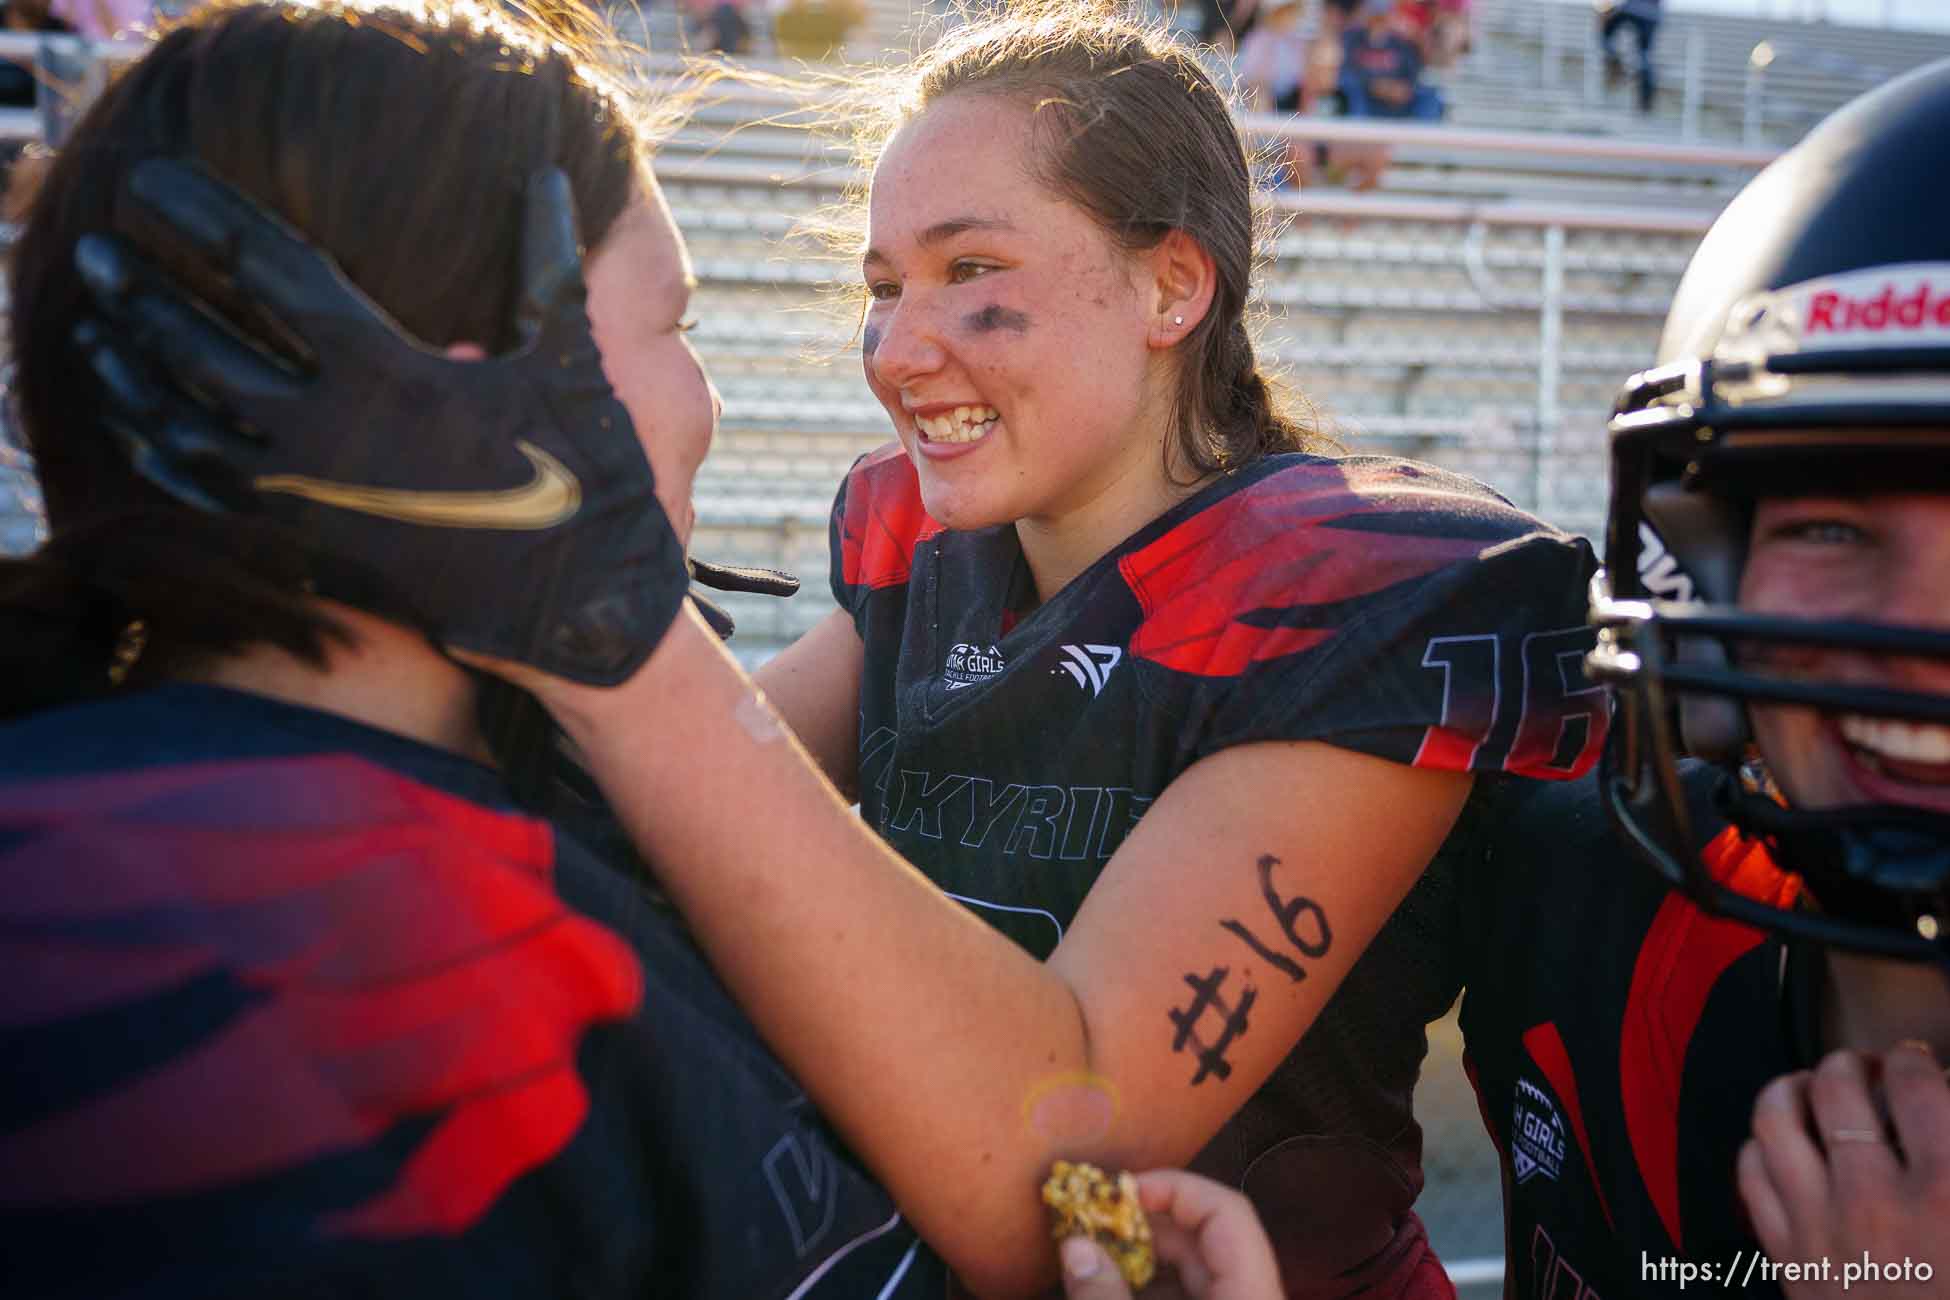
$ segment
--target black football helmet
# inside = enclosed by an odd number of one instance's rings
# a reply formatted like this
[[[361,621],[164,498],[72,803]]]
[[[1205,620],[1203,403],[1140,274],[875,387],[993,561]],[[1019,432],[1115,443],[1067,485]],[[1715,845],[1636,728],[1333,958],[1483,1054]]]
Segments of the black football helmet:
[[[1746,708],[1753,701],[1950,725],[1950,695],[1778,677],[1742,661],[1742,646],[1812,646],[1950,660],[1950,629],[1743,614],[1736,606],[1754,500],[1770,496],[1895,489],[1950,492],[1950,60],[1907,75],[1846,105],[1755,179],[1715,222],[1683,276],[1661,341],[1658,366],[1626,381],[1610,424],[1612,473],[1605,570],[1593,582],[1592,619],[1602,630],[1589,667],[1618,688],[1619,709],[1600,776],[1619,829],[1659,871],[1710,907],[1748,922],[1879,955],[1950,963],[1950,816],[1894,805],[1817,812],[1787,808],[1739,768],[1751,753]],[[1777,864],[1800,875],[1820,906],[1787,912],[1730,891],[1706,874],[1675,762],[1682,750],[1723,765],[1722,810],[1748,834],[1767,840]]]

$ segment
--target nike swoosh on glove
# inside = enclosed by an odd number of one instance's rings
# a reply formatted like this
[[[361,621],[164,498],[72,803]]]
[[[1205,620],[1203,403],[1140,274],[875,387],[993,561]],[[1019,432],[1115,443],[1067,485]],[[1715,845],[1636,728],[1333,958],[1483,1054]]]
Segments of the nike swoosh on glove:
[[[438,641],[602,687],[622,683],[649,656],[681,608],[689,577],[684,551],[654,493],[653,474],[628,414],[606,380],[588,322],[572,192],[560,170],[537,171],[526,187],[513,351],[478,361],[453,360],[410,336],[294,229],[193,165],[153,158],[130,169],[129,198],[219,281],[227,279],[287,347],[259,346],[182,291],[120,238],[94,233],[77,242],[76,264],[102,315],[77,326],[75,340],[104,384],[107,413],[139,472],[178,500],[203,509],[255,512],[275,519],[326,560],[320,593],[415,622]],[[280,351],[302,351],[304,363],[286,362]]]

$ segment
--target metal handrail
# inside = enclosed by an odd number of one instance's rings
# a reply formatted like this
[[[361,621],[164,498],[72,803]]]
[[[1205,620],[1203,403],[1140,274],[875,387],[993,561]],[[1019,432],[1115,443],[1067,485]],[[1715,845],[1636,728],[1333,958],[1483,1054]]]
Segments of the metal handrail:
[[[1312,140],[1321,142],[1421,146],[1448,152],[1475,152],[1520,156],[1569,158],[1758,171],[1780,154],[1776,149],[1588,136],[1533,131],[1497,130],[1381,120],[1242,113],[1236,118],[1242,130],[1257,136]]]

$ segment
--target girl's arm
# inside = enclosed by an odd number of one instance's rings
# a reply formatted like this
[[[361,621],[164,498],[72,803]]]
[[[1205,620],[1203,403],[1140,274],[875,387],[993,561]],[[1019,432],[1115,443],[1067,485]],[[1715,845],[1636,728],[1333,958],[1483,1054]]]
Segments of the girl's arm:
[[[754,675],[758,686],[834,786],[849,799],[857,797],[859,730],[859,695],[865,648],[849,613],[837,609],[759,668]]]
[[[1130,1169],[1185,1163],[1284,1059],[1446,836],[1470,789],[1468,776],[1414,769],[1315,743],[1258,743],[1225,750],[1193,765],[1163,792],[1106,867],[1056,951],[1042,964],[944,895],[854,817],[716,641],[688,611],[641,672],[613,692],[524,675],[587,755],[607,794],[721,974],[770,1043],[943,1257],[981,1294],[1032,1294],[1057,1280],[1036,1191],[1056,1155]]]

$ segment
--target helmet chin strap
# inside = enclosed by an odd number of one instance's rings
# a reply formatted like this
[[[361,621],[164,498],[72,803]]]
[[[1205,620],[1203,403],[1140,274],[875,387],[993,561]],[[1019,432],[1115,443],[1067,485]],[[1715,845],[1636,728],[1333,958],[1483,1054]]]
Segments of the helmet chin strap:
[[[1768,842],[1779,866],[1800,876],[1825,914],[1890,930],[1892,957],[1899,944],[1915,953],[1917,940],[1927,941],[1950,976],[1950,816],[1897,805],[1881,805],[1817,811],[1792,809],[1739,781],[1727,781],[1718,794],[1722,813],[1746,835]]]

